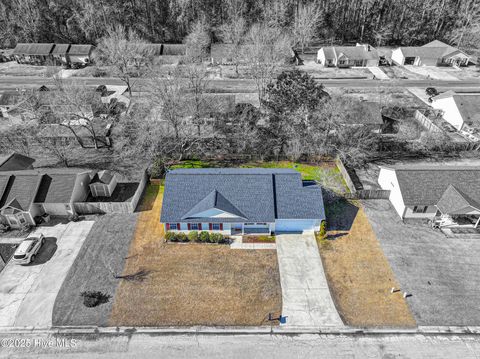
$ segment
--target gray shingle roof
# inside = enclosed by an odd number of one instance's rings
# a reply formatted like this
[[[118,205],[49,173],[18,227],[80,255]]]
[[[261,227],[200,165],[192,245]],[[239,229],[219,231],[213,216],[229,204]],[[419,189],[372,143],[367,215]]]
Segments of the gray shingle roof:
[[[470,198],[473,201],[480,203],[480,167],[462,167],[444,166],[440,168],[424,167],[396,168],[396,172],[397,178],[405,205],[409,206],[422,205],[436,205],[442,197],[449,186],[452,185],[459,191]]]
[[[72,46],[69,44],[55,44],[55,46],[52,52],[52,54],[59,55],[66,55],[70,46]]]
[[[31,158],[15,152],[5,156],[0,155],[0,171],[14,171],[28,169],[32,168],[32,165],[35,161],[35,159]]]
[[[291,169],[248,168],[212,168],[208,169],[181,169],[170,171],[166,177],[161,217],[161,222],[185,222],[185,218],[208,209],[215,208],[238,215],[244,218],[195,218],[199,221],[216,222],[274,222],[276,218],[289,219],[325,219],[323,201],[320,188],[316,186],[304,187],[299,173]]]
[[[464,212],[466,208],[472,207],[480,211],[480,206],[477,202],[472,199],[467,195],[453,186],[454,185],[449,185],[438,202],[437,207],[442,213],[447,214],[456,214]]]
[[[13,182],[11,186],[9,185],[5,192],[0,204],[0,208],[2,208],[13,200],[16,199],[19,205],[21,206],[23,210],[28,210],[33,199],[36,194],[39,183],[41,179],[41,176],[37,174],[14,174],[13,177]]]
[[[34,203],[69,203],[71,199],[73,192],[77,175],[75,174],[44,174],[42,178],[39,188],[34,200]]]
[[[93,45],[71,45],[69,51],[68,49],[68,54],[71,55],[83,55],[87,56],[91,53],[93,49]]]
[[[337,57],[340,57],[342,54],[351,60],[372,60],[379,59],[378,53],[375,49],[371,47],[369,52],[362,46],[334,46],[332,47],[324,47],[323,50],[326,58],[331,59],[335,58],[335,52]]]
[[[13,52],[13,54],[26,55],[49,55],[53,49],[54,45],[53,43],[18,43]]]
[[[110,184],[110,183],[114,177],[114,175],[111,171],[107,170],[103,170],[96,173],[95,174],[90,182],[91,183],[97,183]]]

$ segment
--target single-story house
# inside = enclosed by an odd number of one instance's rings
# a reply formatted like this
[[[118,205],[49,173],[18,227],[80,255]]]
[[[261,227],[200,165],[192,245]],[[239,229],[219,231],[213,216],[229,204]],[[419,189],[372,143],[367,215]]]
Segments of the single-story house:
[[[72,44],[69,49],[67,53],[68,57],[68,63],[71,65],[86,65],[92,62],[92,58],[91,57],[94,47],[93,45],[84,45]]]
[[[362,67],[379,66],[379,56],[377,50],[367,44],[358,44],[355,46],[337,46],[323,47],[318,50],[317,57],[317,63],[321,64],[326,67]]]
[[[476,93],[471,94],[465,93],[456,93],[452,91],[447,91],[432,98],[431,106],[436,109],[443,111],[443,118],[458,130],[468,132],[473,134],[480,132],[480,94]]]
[[[103,170],[96,173],[91,180],[89,185],[92,197],[110,197],[113,193],[117,185],[117,180],[114,173],[107,170]]]
[[[436,40],[422,46],[400,47],[392,51],[392,60],[398,65],[430,66],[467,66],[471,59],[469,55],[458,49],[442,42],[437,40]]]
[[[0,172],[9,171],[15,171],[22,170],[33,169],[33,164],[36,160],[34,159],[16,152],[12,152],[11,154],[5,155],[0,154]]]
[[[438,165],[436,166],[412,167],[387,167],[381,166],[378,181],[382,189],[391,191],[389,198],[396,211],[402,219],[426,219],[439,222],[441,226],[455,226],[478,227],[480,220],[480,167],[466,167]]]
[[[13,55],[18,63],[25,63],[39,65],[44,65],[47,61],[53,59],[51,54],[54,48],[55,44],[51,43],[18,43],[13,51]]]
[[[210,168],[208,169],[178,169],[170,171],[166,175],[163,201],[160,221],[165,227],[165,231],[215,231],[230,235],[251,233],[310,232],[319,231],[321,222],[326,219],[321,188],[315,184],[303,182],[300,173],[292,169],[236,168]]]

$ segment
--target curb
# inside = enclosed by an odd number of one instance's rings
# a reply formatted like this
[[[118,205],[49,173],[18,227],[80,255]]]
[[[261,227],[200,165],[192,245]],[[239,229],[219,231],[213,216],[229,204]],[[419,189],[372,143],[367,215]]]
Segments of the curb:
[[[409,329],[393,328],[366,328],[344,327],[290,327],[286,326],[274,327],[204,327],[200,326],[188,327],[112,327],[78,326],[74,327],[68,326],[63,327],[0,327],[0,334],[41,334],[50,335],[61,334],[84,335],[131,335],[135,334],[156,335],[299,335],[303,334],[326,335],[440,335],[480,335],[480,327],[474,326],[420,326],[416,328]]]

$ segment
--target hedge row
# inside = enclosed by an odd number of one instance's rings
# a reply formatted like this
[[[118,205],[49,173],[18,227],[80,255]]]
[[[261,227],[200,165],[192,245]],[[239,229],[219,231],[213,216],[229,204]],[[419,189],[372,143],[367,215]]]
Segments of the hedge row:
[[[165,237],[167,241],[172,242],[192,242],[215,243],[219,243],[221,244],[229,242],[229,238],[220,233],[212,233],[205,231],[198,232],[196,231],[192,231],[187,234],[182,232],[167,232]]]

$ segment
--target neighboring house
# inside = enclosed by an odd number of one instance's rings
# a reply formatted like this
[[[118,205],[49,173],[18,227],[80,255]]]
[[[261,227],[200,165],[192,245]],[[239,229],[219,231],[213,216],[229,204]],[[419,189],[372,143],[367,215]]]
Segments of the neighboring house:
[[[25,156],[16,152],[13,152],[7,155],[0,155],[0,172],[9,171],[17,171],[22,170],[33,169],[33,164],[35,161],[35,159]]]
[[[472,94],[456,93],[452,91],[446,91],[446,92],[432,98],[431,106],[434,108],[442,111],[444,120],[448,122],[458,130],[474,135],[480,133],[480,93]]]
[[[355,46],[338,46],[324,47],[319,49],[317,55],[317,63],[321,64],[326,67],[365,67],[378,66],[379,62],[379,56],[377,50],[367,44],[358,44]]]
[[[96,173],[91,180],[89,185],[92,197],[111,197],[117,185],[117,181],[115,176],[113,172],[107,170],[103,170]]]
[[[67,65],[68,63],[68,52],[71,46],[70,44],[55,44],[55,46],[53,50],[52,51],[52,56],[54,60],[56,65]]]
[[[403,167],[391,168],[381,166],[378,182],[383,190],[390,190],[390,201],[397,212],[402,219],[425,219],[439,221],[441,226],[455,226],[478,227],[480,220],[480,167],[464,167],[439,165],[426,167]]]
[[[24,63],[38,65],[44,65],[48,60],[52,60],[52,52],[55,44],[51,43],[18,43],[13,52],[14,57],[18,63]]]
[[[217,231],[226,234],[298,232],[309,232],[318,231],[321,223],[325,218],[322,190],[319,186],[302,182],[300,173],[291,169],[231,168],[209,169],[177,169],[167,173],[160,221],[165,225],[166,231]]]
[[[68,56],[68,61],[69,65],[76,66],[83,66],[91,63],[92,59],[91,57],[94,47],[93,45],[81,45],[71,44],[67,54]]]
[[[420,47],[419,46],[409,47],[400,47],[392,51],[392,60],[398,65],[430,66],[467,66],[471,59],[469,55],[458,49],[442,42],[436,40]]]
[[[130,103],[130,99],[128,93],[128,87],[123,85],[99,85],[96,90],[101,96],[101,102],[105,104],[111,104],[112,100],[120,103],[124,103],[127,108]]]

